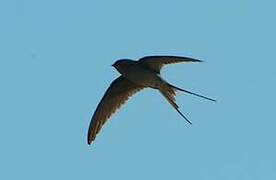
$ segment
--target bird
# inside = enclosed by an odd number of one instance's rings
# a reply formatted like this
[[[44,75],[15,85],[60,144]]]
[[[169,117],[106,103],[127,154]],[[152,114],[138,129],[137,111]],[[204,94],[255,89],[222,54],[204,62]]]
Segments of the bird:
[[[95,139],[104,124],[131,96],[145,88],[149,88],[157,90],[161,93],[173,108],[190,124],[192,123],[179,109],[179,107],[176,103],[175,97],[177,91],[181,91],[187,93],[215,102],[217,100],[204,96],[200,95],[184,89],[172,85],[166,81],[161,77],[160,71],[164,65],[179,63],[198,62],[203,62],[202,60],[194,59],[195,58],[176,56],[166,56],[156,55],[152,56],[146,56],[141,58],[137,60],[125,59],[119,59],[112,65],[121,75],[113,81],[108,88],[103,96],[96,109],[91,119],[89,126],[87,137],[87,142],[89,146]]]

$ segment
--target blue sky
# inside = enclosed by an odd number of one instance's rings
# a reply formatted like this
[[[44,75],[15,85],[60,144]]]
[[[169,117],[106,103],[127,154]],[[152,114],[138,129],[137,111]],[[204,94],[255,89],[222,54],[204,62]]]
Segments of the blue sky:
[[[275,45],[275,2],[242,0],[222,1],[215,0],[203,1],[170,0],[134,1],[118,0],[114,1],[98,0],[45,1],[25,0],[0,1],[0,50],[0,99],[0,138],[1,142],[0,155],[1,179],[168,179],[257,180],[261,179],[270,180],[276,179],[275,110],[275,70],[276,64]],[[119,75],[110,65],[118,58],[130,58],[137,59],[147,55],[177,55],[194,57],[207,62],[199,64],[172,65],[162,70],[162,76],[171,83],[195,92],[215,98],[219,101],[214,103],[185,94],[179,93],[177,101],[185,115],[194,122],[192,126],[188,125],[168,104],[156,91],[148,89],[135,95],[104,127],[92,146],[86,145],[86,135],[89,122],[93,112],[110,82]]]

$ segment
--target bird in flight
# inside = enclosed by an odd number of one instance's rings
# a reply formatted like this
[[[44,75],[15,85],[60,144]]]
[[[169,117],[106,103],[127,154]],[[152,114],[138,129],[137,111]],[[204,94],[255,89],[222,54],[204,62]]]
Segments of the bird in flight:
[[[100,131],[105,122],[109,119],[111,115],[125,103],[129,98],[131,96],[137,92],[145,88],[150,88],[158,90],[179,114],[190,124],[192,124],[190,120],[181,113],[178,106],[175,101],[176,90],[191,94],[211,101],[216,101],[216,100],[179,88],[170,84],[163,79],[160,74],[160,71],[164,65],[176,63],[195,62],[201,62],[203,61],[187,57],[171,56],[146,56],[136,61],[128,59],[121,59],[116,61],[112,66],[122,75],[113,81],[105,93],[97,107],[93,115],[89,126],[87,138],[87,143],[90,144],[95,140],[96,136]]]

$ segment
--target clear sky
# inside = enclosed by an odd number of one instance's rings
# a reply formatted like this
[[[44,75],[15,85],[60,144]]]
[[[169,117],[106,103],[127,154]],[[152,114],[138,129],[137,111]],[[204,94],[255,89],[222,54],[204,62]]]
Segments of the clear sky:
[[[0,143],[0,179],[91,179],[96,180],[118,179],[122,180],[138,179],[243,180],[276,180],[275,109],[276,46],[275,1],[260,1],[238,0],[225,1],[217,0],[202,1],[170,0],[141,0],[137,1],[121,0],[49,0],[45,1],[31,0],[0,0],[0,85]],[[192,126],[186,123],[155,90],[148,89],[135,95],[104,127],[92,147],[86,144],[87,129],[91,117],[100,99],[112,80],[120,75],[110,65],[118,58],[130,58],[137,59],[147,55],[175,55],[188,56],[204,60],[206,63],[170,65],[162,71],[162,76],[172,84],[217,99],[216,103],[181,93],[177,97],[177,101],[185,115],[193,122]]]

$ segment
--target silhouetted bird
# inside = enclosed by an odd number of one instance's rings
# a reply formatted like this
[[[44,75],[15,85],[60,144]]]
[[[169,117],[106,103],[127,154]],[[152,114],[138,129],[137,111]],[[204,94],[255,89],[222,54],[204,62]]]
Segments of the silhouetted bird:
[[[145,88],[151,88],[159,90],[159,91],[173,107],[188,123],[193,124],[179,111],[178,107],[179,108],[175,101],[176,90],[182,91],[187,93],[207,99],[212,101],[216,100],[182,89],[177,87],[170,84],[160,77],[160,71],[163,65],[175,63],[190,62],[201,62],[203,61],[187,57],[167,56],[146,56],[136,61],[128,59],[122,59],[115,62],[112,66],[116,68],[118,72],[122,75],[114,80],[109,87],[98,105],[92,117],[89,128],[88,132],[87,141],[88,144],[95,140],[96,136],[99,132],[103,125],[110,116],[131,96],[135,93]]]

